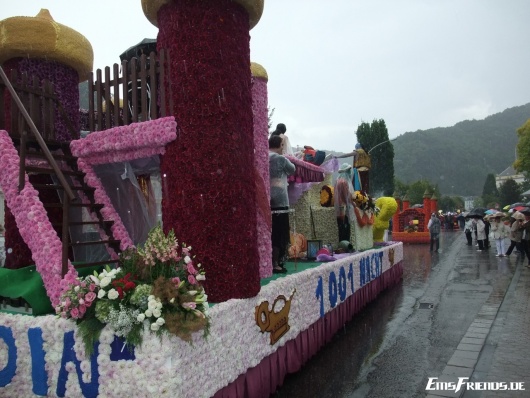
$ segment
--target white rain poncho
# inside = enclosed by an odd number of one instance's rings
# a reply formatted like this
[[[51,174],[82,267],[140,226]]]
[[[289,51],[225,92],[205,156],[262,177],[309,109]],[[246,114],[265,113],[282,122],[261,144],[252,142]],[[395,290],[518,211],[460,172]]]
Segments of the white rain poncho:
[[[295,165],[285,157],[274,152],[269,152],[269,162],[270,184],[270,200],[271,208],[285,207],[289,207],[288,193],[287,189],[288,185],[287,177],[295,173]]]
[[[352,181],[352,170],[351,166],[344,164],[339,171],[339,173],[334,188],[334,205],[337,218],[344,218],[346,215],[351,221],[354,208],[352,196],[354,192]]]

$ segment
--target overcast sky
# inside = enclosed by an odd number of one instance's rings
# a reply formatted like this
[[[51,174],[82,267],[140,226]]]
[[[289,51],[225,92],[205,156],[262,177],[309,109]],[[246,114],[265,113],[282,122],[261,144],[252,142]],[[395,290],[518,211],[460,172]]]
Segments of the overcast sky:
[[[530,0],[265,0],[265,8],[260,23],[250,32],[251,61],[261,64],[268,72],[269,107],[274,108],[273,123],[286,123],[292,145],[311,145],[316,148],[348,152],[352,150],[356,142],[355,132],[358,124],[384,118],[391,138],[409,131],[450,126],[465,119],[480,119],[508,108],[530,103],[530,22]],[[41,8],[47,8],[56,21],[75,29],[90,41],[94,50],[94,70],[119,62],[119,54],[144,38],[156,38],[157,30],[143,15],[140,0],[23,0],[13,1],[1,0],[0,19],[18,15],[35,16]]]

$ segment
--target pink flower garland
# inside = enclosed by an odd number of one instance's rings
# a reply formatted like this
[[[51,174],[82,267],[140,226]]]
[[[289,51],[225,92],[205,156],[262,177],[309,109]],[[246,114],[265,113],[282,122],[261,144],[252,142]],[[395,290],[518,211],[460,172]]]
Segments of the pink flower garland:
[[[115,221],[111,228],[115,238],[121,240],[120,247],[123,251],[134,244],[105,190],[100,179],[93,170],[93,165],[125,161],[164,153],[164,146],[176,138],[176,123],[174,117],[167,117],[146,122],[134,123],[130,125],[117,127],[106,130],[91,133],[85,138],[71,142],[71,152],[78,157],[78,168],[86,174],[85,181],[90,187],[96,188],[94,195],[96,202],[103,204],[102,214],[105,218]]]
[[[96,202],[103,204],[102,214],[105,218],[115,221],[111,228],[115,238],[121,241],[120,246],[122,251],[134,244],[105,190],[100,179],[93,170],[93,165],[125,161],[141,158],[164,153],[164,146],[176,138],[176,122],[173,116],[150,121],[130,124],[132,125],[115,127],[110,129],[91,133],[85,138],[71,142],[71,152],[78,157],[78,168],[86,174],[85,181],[90,187],[96,188],[94,195]]]
[[[62,267],[62,243],[50,222],[46,211],[39,198],[38,192],[29,182],[29,177],[25,176],[25,188],[18,193],[18,180],[20,159],[18,153],[6,131],[0,129],[0,170],[0,187],[4,193],[7,204],[15,218],[20,234],[32,252],[32,257],[41,276],[49,298],[54,306],[58,304],[62,289],[77,278],[77,272],[69,261],[68,266],[68,271],[63,280],[61,275]]]
[[[101,181],[94,171],[92,166],[83,159],[79,158],[78,161],[78,168],[85,173],[85,181],[89,187],[95,188],[94,195],[95,201],[98,203],[103,204],[103,208],[101,209],[101,213],[105,219],[114,221],[111,229],[115,239],[120,240],[120,249],[124,250],[134,245],[132,240],[129,235],[119,216],[105,190]]]
[[[73,155],[83,159],[87,163],[94,165],[124,161],[148,157],[157,154],[163,154],[165,151],[165,145],[170,142],[176,139],[176,125],[175,118],[171,116],[145,122],[134,123],[126,126],[120,126],[105,130],[91,133],[85,138],[77,140],[71,142],[70,146]]]

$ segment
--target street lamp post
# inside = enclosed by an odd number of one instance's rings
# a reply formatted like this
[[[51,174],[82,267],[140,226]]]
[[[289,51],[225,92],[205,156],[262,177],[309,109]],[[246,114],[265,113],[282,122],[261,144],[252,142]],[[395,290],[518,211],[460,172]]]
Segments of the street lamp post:
[[[373,147],[368,151],[368,154],[370,154],[373,150],[381,145],[385,144],[392,141],[394,141],[399,137],[395,137],[395,138],[379,143]]]

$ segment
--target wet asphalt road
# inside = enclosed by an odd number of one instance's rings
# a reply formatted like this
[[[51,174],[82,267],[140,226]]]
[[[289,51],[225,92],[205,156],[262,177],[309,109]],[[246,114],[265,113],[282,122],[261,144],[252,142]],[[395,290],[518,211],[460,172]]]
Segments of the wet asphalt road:
[[[404,245],[404,273],[402,283],[387,290],[355,316],[333,340],[319,352],[296,374],[287,376],[282,387],[273,394],[272,398],[345,397],[424,397],[428,377],[435,377],[441,373],[467,329],[491,293],[499,294],[506,290],[513,275],[515,264],[515,258],[496,258],[494,247],[484,252],[477,252],[475,246],[467,246],[463,232],[442,232],[440,253],[429,253],[429,245]]]

